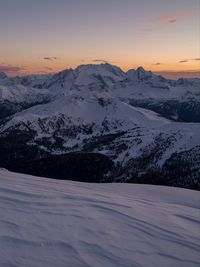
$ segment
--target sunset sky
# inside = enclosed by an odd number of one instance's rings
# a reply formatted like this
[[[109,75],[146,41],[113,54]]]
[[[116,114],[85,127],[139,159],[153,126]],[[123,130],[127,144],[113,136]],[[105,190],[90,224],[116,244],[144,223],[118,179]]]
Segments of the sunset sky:
[[[195,77],[200,69],[200,0],[72,0],[0,0],[0,71],[5,71],[9,76],[33,73],[44,73],[53,72],[82,64],[106,62],[119,66],[124,70],[141,66],[149,70],[163,72],[168,76],[174,78],[182,76]]]

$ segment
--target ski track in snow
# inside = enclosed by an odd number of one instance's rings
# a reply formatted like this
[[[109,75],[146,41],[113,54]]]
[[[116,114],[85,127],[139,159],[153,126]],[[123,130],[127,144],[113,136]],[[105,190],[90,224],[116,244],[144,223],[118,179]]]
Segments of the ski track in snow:
[[[183,189],[146,185],[124,184],[92,184],[55,180],[14,173],[1,169],[0,174],[0,267],[37,267],[42,266],[55,267],[100,267],[104,266],[113,267],[117,266],[132,267],[179,267],[200,266],[200,252],[199,248],[200,240],[199,210],[200,198],[199,192]]]

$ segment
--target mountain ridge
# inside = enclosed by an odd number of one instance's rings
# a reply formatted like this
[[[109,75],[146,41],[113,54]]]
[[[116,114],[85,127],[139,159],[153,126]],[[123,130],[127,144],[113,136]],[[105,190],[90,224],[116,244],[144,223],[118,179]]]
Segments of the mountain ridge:
[[[69,154],[66,158],[67,165],[74,161],[77,166],[79,158],[80,166],[90,164],[85,162],[84,155],[89,159],[89,153],[94,155],[95,159],[96,169],[100,170],[98,163],[103,167],[105,162],[101,155],[105,156],[111,163],[104,173],[100,171],[93,175],[95,181],[114,181],[168,184],[169,180],[168,176],[172,174],[174,181],[172,185],[198,189],[200,185],[200,179],[197,175],[200,171],[200,163],[198,157],[198,147],[200,143],[200,94],[199,90],[200,79],[184,79],[175,81],[169,80],[145,70],[141,67],[136,70],[131,70],[125,74],[120,68],[107,64],[81,65],[74,70],[70,69],[51,75],[27,76],[20,78],[7,78],[0,80],[0,148],[3,152],[0,158],[0,166],[5,167],[12,170],[33,173],[36,167],[35,162],[43,167],[48,168],[53,163],[43,158],[58,157],[59,162],[59,155]],[[188,160],[194,158],[193,152],[198,159],[194,166],[190,165],[187,172],[182,164],[187,153]],[[182,167],[182,179],[175,178],[173,169],[168,166]],[[76,177],[75,169],[71,176]],[[66,168],[58,164],[57,168]],[[38,174],[45,177],[45,172]],[[70,178],[68,173],[65,177]]]

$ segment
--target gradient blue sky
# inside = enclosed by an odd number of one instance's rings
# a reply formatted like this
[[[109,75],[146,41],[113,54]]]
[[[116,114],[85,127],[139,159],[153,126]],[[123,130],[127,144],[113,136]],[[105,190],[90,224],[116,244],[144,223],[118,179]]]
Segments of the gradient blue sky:
[[[55,71],[70,67],[75,67],[80,64],[95,63],[106,61],[117,65],[124,69],[135,68],[141,65],[154,71],[170,71],[195,73],[199,71],[200,59],[200,0],[77,0],[0,0],[0,34],[1,38],[0,61],[0,70],[4,70],[10,75],[20,75],[28,73],[42,73]]]

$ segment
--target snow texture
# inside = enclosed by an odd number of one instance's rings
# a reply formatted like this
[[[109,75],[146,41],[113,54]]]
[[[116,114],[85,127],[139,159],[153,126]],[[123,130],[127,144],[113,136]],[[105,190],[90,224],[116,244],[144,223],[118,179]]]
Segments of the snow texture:
[[[199,192],[184,189],[145,185],[127,184],[92,184],[53,180],[14,173],[1,168],[0,173],[0,267],[42,267],[46,266],[51,267],[100,267],[104,266],[113,267],[156,267],[195,267],[199,266],[200,262],[199,243],[200,245],[199,210],[200,197]]]

